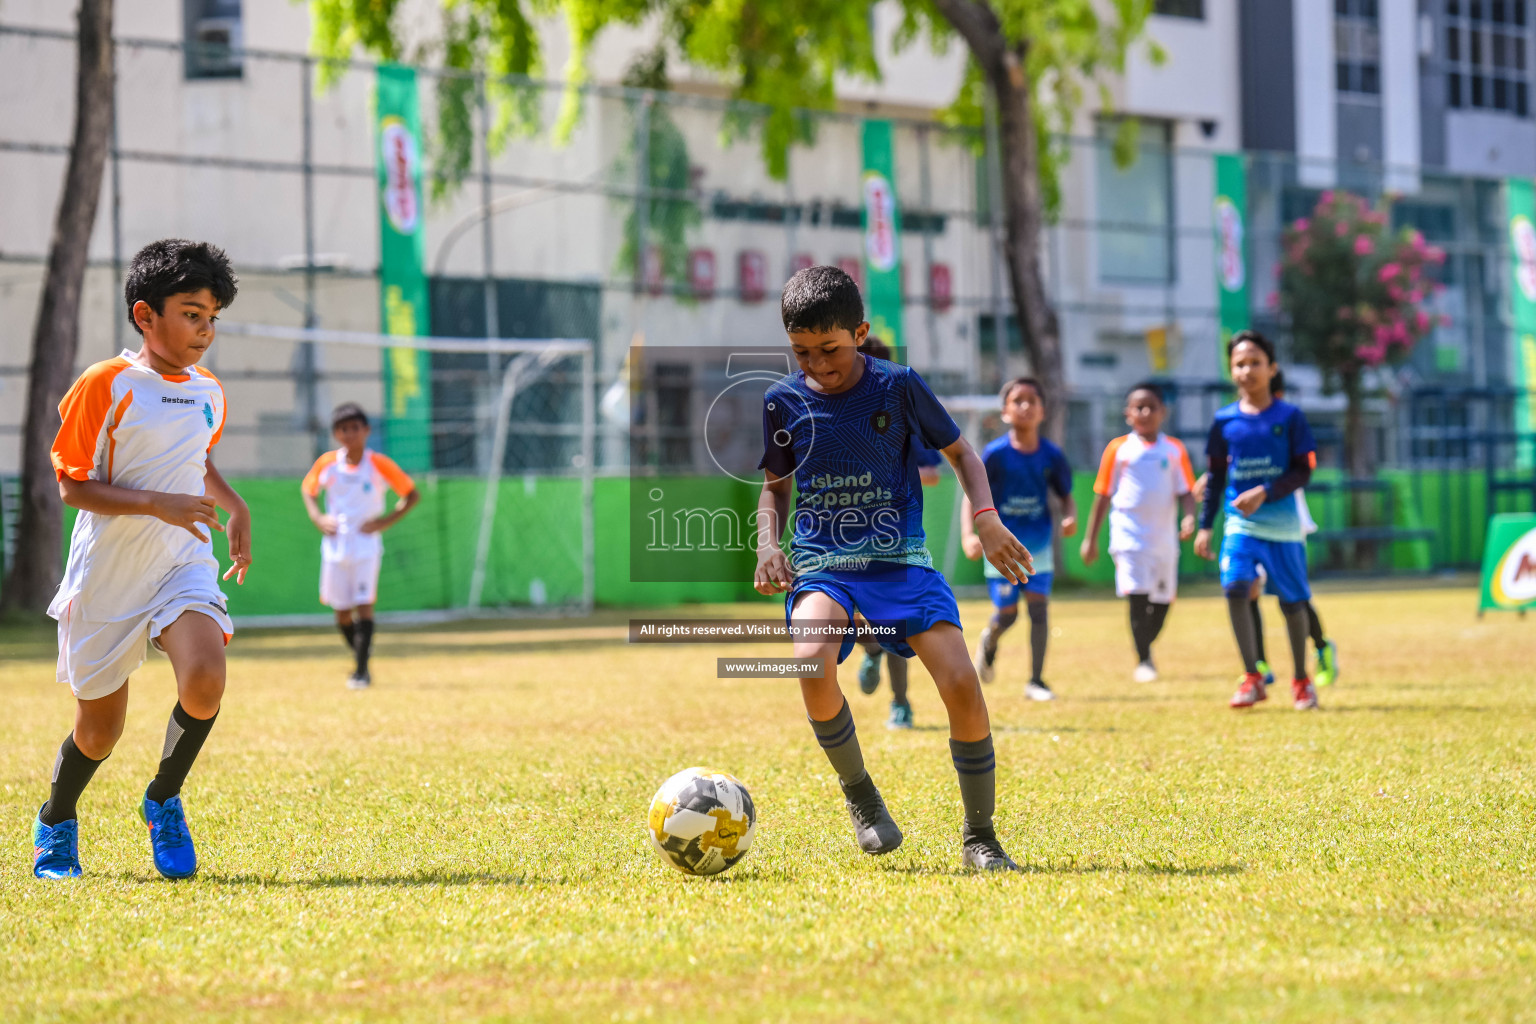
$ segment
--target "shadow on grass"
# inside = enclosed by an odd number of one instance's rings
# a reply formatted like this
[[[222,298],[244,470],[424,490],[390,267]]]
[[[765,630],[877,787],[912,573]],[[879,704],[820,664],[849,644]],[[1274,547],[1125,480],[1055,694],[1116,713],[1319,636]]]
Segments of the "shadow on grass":
[[[423,871],[409,874],[357,875],[324,875],[311,878],[281,878],[250,874],[223,874],[208,872],[200,873],[195,880],[205,884],[235,887],[297,889],[360,888],[413,888],[439,886],[511,886],[572,884],[569,878],[557,876],[545,877],[529,874],[498,874],[487,872]],[[125,873],[119,873],[119,878],[126,881],[161,881],[157,875]]]
[[[1173,877],[1216,877],[1239,875],[1247,870],[1242,864],[1229,864],[1184,866],[1167,864],[1122,865],[1078,864],[1061,865],[1027,863],[1018,865],[1022,874],[1075,875],[1114,874]],[[964,876],[981,874],[974,869],[925,865],[893,865],[884,870],[906,874],[930,876]]]
[[[1334,706],[1325,704],[1320,710],[1325,715],[1356,713],[1431,713],[1438,714],[1454,712],[1482,713],[1499,710],[1491,707],[1448,704],[1357,705],[1349,706]]]

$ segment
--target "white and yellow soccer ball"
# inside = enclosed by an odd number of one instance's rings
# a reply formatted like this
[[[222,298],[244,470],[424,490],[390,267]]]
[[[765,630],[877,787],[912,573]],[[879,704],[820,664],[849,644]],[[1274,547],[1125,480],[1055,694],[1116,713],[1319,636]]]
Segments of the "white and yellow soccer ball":
[[[755,831],[755,807],[747,788],[731,774],[693,766],[669,778],[653,797],[647,819],[647,832],[660,857],[667,863],[688,875],[714,875],[729,868],[748,854]]]

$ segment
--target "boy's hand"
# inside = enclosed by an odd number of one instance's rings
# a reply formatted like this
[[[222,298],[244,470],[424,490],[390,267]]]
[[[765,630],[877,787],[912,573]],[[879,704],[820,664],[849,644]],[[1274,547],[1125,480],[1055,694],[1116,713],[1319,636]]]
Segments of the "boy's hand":
[[[246,573],[252,562],[250,520],[248,511],[238,511],[231,514],[226,525],[226,532],[232,566],[223,574],[222,579],[227,581],[233,574],[238,585],[243,585]]]
[[[1060,521],[1060,527],[1063,538],[1072,536],[1076,533],[1077,525],[1077,521],[1076,516],[1064,516]]]
[[[1097,560],[1099,552],[1098,553],[1097,537],[1087,536],[1082,542],[1080,548],[1080,555],[1085,565],[1091,565]]]
[[[967,558],[974,561],[980,559],[984,552],[982,543],[979,537],[973,533],[965,533],[962,537],[962,546],[963,552]]]
[[[1032,558],[1029,552],[1003,523],[995,512],[984,512],[975,525],[975,534],[984,550],[986,558],[1009,581],[1022,586],[1034,572]]]
[[[760,557],[754,573],[754,589],[761,594],[770,595],[783,592],[791,585],[792,577],[787,561],[782,550],[775,547]]]
[[[205,495],[178,494],[164,493],[158,496],[155,503],[155,516],[168,524],[184,528],[201,542],[206,542],[210,539],[196,527],[201,525],[222,532],[226,529],[218,522],[215,498]]]
[[[1197,556],[1207,560],[1214,560],[1215,556],[1212,551],[1211,545],[1213,531],[1209,529],[1201,529],[1195,534],[1194,549]]]
[[[322,514],[312,520],[315,525],[325,536],[333,536],[337,533],[338,525],[336,517],[329,514]]]
[[[1179,533],[1179,540],[1184,541],[1195,535],[1197,527],[1196,517],[1191,514],[1187,514],[1181,519]]]
[[[1235,508],[1246,516],[1254,514],[1266,501],[1267,493],[1263,485],[1259,485],[1243,492],[1233,502]]]

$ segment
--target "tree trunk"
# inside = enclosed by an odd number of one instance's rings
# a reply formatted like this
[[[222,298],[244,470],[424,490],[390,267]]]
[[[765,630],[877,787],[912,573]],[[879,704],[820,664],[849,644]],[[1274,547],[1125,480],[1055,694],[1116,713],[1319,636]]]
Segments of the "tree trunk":
[[[62,505],[49,451],[58,427],[57,406],[71,383],[78,341],[80,298],[109,144],[113,97],[114,55],[111,34],[113,0],[81,0],[79,11],[77,80],[73,142],[58,206],[39,311],[34,331],[22,449],[22,498],[13,563],[0,591],[0,609],[45,613],[61,577]]]
[[[1371,479],[1374,469],[1372,455],[1365,434],[1361,372],[1358,368],[1342,371],[1342,388],[1346,397],[1343,438],[1347,473],[1351,481]],[[1362,528],[1393,525],[1376,521],[1379,517],[1371,493],[1361,490],[1352,490],[1349,496],[1350,519],[1346,526]],[[1347,562],[1348,567],[1360,571],[1377,569],[1378,544],[1371,541],[1358,541],[1351,546],[1352,553]]]
[[[1064,441],[1067,418],[1067,393],[1058,319],[1046,293],[1041,264],[1042,240],[1045,221],[1032,102],[1023,64],[1029,43],[1009,44],[993,9],[975,0],[934,0],[936,7],[967,44],[983,72],[997,106],[1004,217],[1004,245],[1015,306],[1030,363],[1047,391],[1045,432],[1058,442]],[[1000,351],[1007,339],[1001,323],[996,331]]]

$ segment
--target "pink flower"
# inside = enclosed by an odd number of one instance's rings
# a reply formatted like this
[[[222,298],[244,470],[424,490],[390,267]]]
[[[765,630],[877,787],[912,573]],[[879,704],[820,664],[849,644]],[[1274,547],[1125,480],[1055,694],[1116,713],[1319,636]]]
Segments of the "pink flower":
[[[1395,284],[1390,284],[1387,288],[1387,293],[1393,302],[1400,303],[1404,301],[1405,295],[1402,289]]]
[[[1374,244],[1369,236],[1363,234],[1355,237],[1353,249],[1356,255],[1361,256],[1370,255],[1374,250]]]
[[[1426,311],[1420,310],[1416,312],[1416,328],[1418,332],[1422,334],[1427,332],[1430,326],[1430,318]]]
[[[1376,345],[1384,349],[1387,344],[1391,341],[1393,334],[1392,328],[1384,324],[1374,328],[1373,335]]]
[[[1294,230],[1298,232],[1306,232],[1309,228],[1311,223],[1309,219],[1304,217],[1296,221],[1293,226]]]
[[[1336,311],[1336,318],[1342,321],[1350,321],[1354,316],[1354,311],[1351,307],[1343,306]]]
[[[1280,298],[1277,291],[1271,291],[1266,298],[1267,307],[1271,309],[1278,309],[1280,304]]]
[[[1336,197],[1336,193],[1332,190],[1326,190],[1321,195],[1319,205],[1327,205],[1332,203]]]
[[[1340,220],[1335,225],[1335,235],[1340,238],[1344,237],[1348,232],[1350,227],[1347,221]]]
[[[1434,264],[1439,265],[1444,263],[1446,258],[1446,253],[1444,249],[1430,245],[1426,250],[1425,257],[1428,261]]]
[[[1386,282],[1397,276],[1401,270],[1401,266],[1395,262],[1389,262],[1381,267],[1378,273],[1378,280],[1382,282]]]

